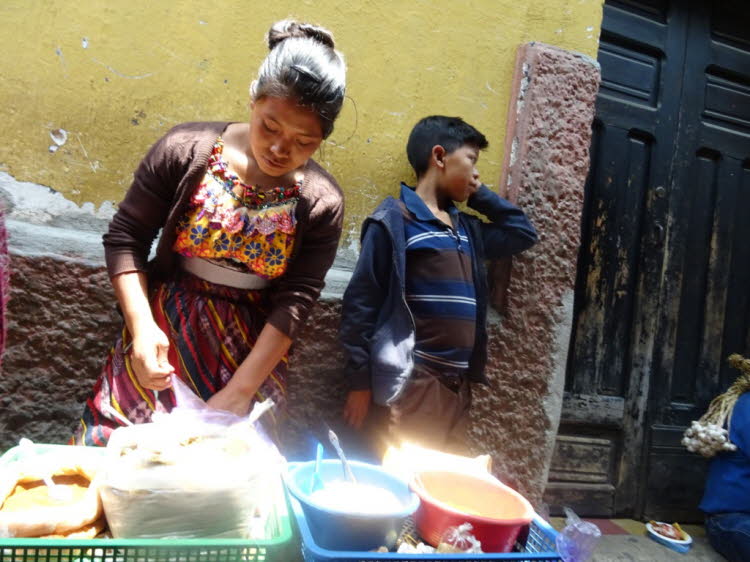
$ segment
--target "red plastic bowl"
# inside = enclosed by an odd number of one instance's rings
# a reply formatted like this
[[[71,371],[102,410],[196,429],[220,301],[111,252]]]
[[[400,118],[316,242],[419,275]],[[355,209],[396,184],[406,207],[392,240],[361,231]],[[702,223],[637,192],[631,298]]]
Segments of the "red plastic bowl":
[[[430,471],[417,473],[412,482],[412,488],[422,501],[414,516],[418,534],[431,545],[437,546],[447,528],[469,522],[473,528],[472,533],[480,541],[484,552],[508,552],[513,548],[520,530],[531,522],[535,512],[528,501],[518,493],[491,476],[483,477],[455,472]]]

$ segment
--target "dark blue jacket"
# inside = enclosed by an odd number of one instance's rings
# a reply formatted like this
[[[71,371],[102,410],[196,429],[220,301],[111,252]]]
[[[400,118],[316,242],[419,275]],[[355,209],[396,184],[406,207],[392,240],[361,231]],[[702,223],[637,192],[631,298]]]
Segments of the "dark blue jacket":
[[[362,226],[360,256],[343,298],[342,321],[339,335],[347,355],[345,370],[351,389],[372,389],[374,403],[386,405],[398,396],[414,365],[415,329],[413,319],[405,298],[406,240],[404,229],[406,209],[402,201],[388,196]],[[537,241],[536,231],[521,210],[482,185],[467,201],[468,206],[485,216],[490,222],[486,223],[471,215],[460,213],[459,218],[469,237],[473,252],[473,275],[476,293],[477,325],[474,349],[470,360],[468,375],[472,382],[487,383],[484,371],[487,359],[487,342],[486,319],[489,293],[485,260],[511,256],[529,248]],[[401,190],[411,188],[402,183]]]
[[[741,513],[750,514],[750,393],[744,393],[737,400],[732,411],[729,426],[729,439],[738,449],[732,452],[721,452],[712,458],[709,469],[703,498],[698,508],[710,515],[725,513]]]

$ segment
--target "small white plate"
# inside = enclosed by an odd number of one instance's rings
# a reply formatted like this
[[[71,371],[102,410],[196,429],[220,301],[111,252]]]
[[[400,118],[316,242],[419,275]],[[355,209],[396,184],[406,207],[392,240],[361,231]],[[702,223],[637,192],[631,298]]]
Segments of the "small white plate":
[[[659,533],[653,528],[651,524],[647,522],[645,525],[647,530],[648,536],[657,542],[674,550],[683,553],[691,549],[692,541],[692,537],[683,530],[683,534],[688,538],[681,540],[671,539]],[[661,521],[656,523],[662,523]]]

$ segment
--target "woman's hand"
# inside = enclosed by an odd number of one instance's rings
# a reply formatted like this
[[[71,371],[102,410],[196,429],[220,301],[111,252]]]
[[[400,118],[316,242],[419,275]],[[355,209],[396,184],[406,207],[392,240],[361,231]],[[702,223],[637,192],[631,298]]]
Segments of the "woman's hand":
[[[151,390],[160,391],[171,387],[171,378],[174,374],[174,368],[170,365],[168,360],[169,340],[162,330],[153,321],[151,324],[140,328],[133,337],[130,360],[137,379],[142,387]]]
[[[133,271],[117,275],[111,280],[127,326],[132,337],[130,353],[130,362],[139,383],[143,388],[158,391],[165,390],[171,386],[171,377],[175,372],[168,360],[169,340],[154,320],[147,296],[147,281],[145,273],[138,271]]]
[[[242,417],[246,416],[249,413],[252,400],[252,396],[248,396],[244,393],[239,391],[230,382],[228,385],[216,393],[207,401],[207,405],[213,408],[229,412]]]
[[[291,339],[272,325],[267,323],[262,329],[252,350],[239,366],[225,388],[219,391],[206,402],[209,406],[244,416],[249,412],[252,401],[258,390],[274,368],[282,359],[291,345]]]
[[[354,390],[349,392],[344,409],[344,417],[347,423],[356,429],[361,429],[368,412],[372,398],[372,394],[371,390]]]

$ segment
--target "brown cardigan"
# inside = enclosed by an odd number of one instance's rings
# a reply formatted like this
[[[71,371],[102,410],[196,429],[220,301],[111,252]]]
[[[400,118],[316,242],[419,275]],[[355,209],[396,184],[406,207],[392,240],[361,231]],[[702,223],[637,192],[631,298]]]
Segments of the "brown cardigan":
[[[135,171],[133,182],[103,238],[106,264],[110,277],[133,271],[147,272],[150,280],[168,278],[177,268],[176,254],[172,249],[176,236],[176,224],[187,210],[192,194],[203,177],[216,139],[229,126],[227,122],[183,123],[173,128],[152,147]],[[291,260],[285,274],[272,282],[268,290],[271,304],[268,322],[293,339],[318,297],[324,285],[324,276],[334,260],[342,228],[343,208],[343,194],[333,177],[311,159],[305,169],[305,178],[296,210],[297,228]],[[163,226],[163,231],[153,260],[147,264],[148,254],[155,238]]]

